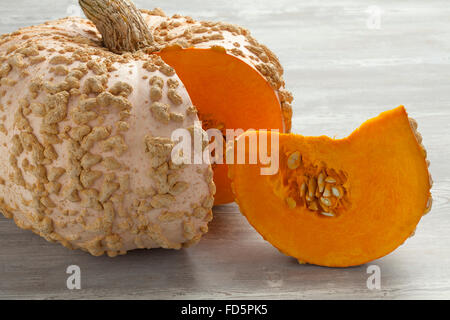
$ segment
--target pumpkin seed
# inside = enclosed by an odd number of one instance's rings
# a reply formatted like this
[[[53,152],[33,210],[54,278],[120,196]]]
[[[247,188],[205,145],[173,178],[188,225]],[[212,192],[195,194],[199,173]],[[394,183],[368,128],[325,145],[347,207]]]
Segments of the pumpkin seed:
[[[317,180],[318,186],[319,188],[319,192],[323,192],[325,187],[324,178],[324,174],[322,173],[320,173]]]
[[[329,217],[335,217],[334,213],[332,212],[321,212],[321,216],[322,215]]]
[[[331,187],[330,185],[326,185],[325,189],[322,195],[324,197],[330,197],[331,195]]]
[[[300,165],[301,158],[300,156],[300,152],[297,151],[293,153],[289,156],[287,163],[288,168],[292,170],[293,170],[297,169]]]
[[[328,198],[322,197],[320,199],[321,203],[328,207],[332,206],[331,205],[331,202]]]
[[[341,190],[338,189],[342,189],[341,188],[333,186],[331,189],[333,195],[338,198],[341,198],[342,194]]]
[[[300,188],[300,197],[303,198],[305,196],[307,187],[305,182],[303,182]]]
[[[336,181],[333,177],[329,176],[326,178],[325,177],[325,182],[328,183],[332,184],[336,183]]]

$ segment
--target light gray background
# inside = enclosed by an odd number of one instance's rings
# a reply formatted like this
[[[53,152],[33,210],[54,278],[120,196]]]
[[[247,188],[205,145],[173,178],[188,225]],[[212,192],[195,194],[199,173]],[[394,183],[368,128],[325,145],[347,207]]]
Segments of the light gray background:
[[[368,265],[345,269],[334,269],[298,264],[294,259],[284,256],[263,240],[248,224],[235,205],[218,207],[208,235],[198,246],[184,251],[137,251],[112,260],[105,257],[95,258],[78,251],[70,251],[58,245],[51,244],[27,231],[20,230],[10,221],[0,217],[0,298],[134,298],[139,299],[164,298],[268,298],[283,299],[300,298],[353,299],[369,298],[450,298],[450,178],[449,169],[450,147],[450,3],[446,1],[336,1],[262,0],[231,1],[135,0],[139,8],[162,7],[168,14],[180,13],[200,19],[221,20],[242,25],[252,30],[253,35],[277,53],[285,68],[287,86],[295,95],[293,131],[307,135],[345,136],[366,119],[403,103],[412,117],[417,119],[431,163],[431,169],[435,183],[433,188],[434,204],[433,211],[422,220],[414,237],[392,254],[372,263],[381,267],[382,290],[369,291],[366,286]],[[77,2],[73,0],[0,0],[0,33],[11,32],[18,28],[77,13]],[[71,291],[66,288],[66,267],[72,264],[80,265],[82,273],[82,291]],[[367,28],[368,8],[373,4],[381,11],[381,30]]]

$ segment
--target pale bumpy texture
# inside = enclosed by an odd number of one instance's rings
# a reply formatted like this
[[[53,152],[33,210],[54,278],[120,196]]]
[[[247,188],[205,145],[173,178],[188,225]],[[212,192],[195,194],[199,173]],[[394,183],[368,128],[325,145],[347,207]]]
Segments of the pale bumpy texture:
[[[211,210],[215,190],[210,165],[193,165],[177,166],[170,162],[170,153],[174,144],[170,139],[173,129],[191,127],[198,119],[187,92],[171,67],[167,65],[156,55],[143,51],[119,56],[102,47],[101,37],[91,22],[80,18],[68,18],[34,27],[26,28],[0,37],[0,210],[7,218],[13,218],[19,227],[31,230],[50,241],[57,241],[70,248],[80,248],[93,254],[114,256],[136,248],[180,248],[197,242],[207,230],[207,224],[212,218]]]

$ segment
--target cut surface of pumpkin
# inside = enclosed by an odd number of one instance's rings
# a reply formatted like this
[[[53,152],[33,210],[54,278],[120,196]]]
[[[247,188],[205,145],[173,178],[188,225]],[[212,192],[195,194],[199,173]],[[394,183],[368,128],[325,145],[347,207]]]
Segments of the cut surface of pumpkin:
[[[234,192],[241,211],[260,234],[283,253],[297,258],[299,262],[334,267],[343,267],[363,264],[386,255],[394,250],[412,235],[421,217],[431,209],[431,179],[428,170],[425,150],[421,144],[421,135],[416,131],[418,123],[408,118],[405,108],[401,106],[366,122],[345,139],[332,139],[326,136],[312,137],[290,134],[279,134],[279,170],[275,175],[265,176],[260,174],[261,164],[240,164],[230,165],[229,172]],[[244,139],[255,132],[247,132],[237,140]]]
[[[191,49],[163,50],[160,54],[164,61],[173,67],[186,87],[193,102],[197,108],[199,117],[205,130],[215,128],[220,129],[225,137],[227,129],[241,129],[245,130],[266,128],[284,131],[283,122],[279,100],[276,93],[259,73],[241,60],[226,53],[211,49]],[[227,164],[213,164],[215,182],[218,190],[215,203],[220,204],[232,202],[234,198],[231,189],[229,180],[227,176]]]

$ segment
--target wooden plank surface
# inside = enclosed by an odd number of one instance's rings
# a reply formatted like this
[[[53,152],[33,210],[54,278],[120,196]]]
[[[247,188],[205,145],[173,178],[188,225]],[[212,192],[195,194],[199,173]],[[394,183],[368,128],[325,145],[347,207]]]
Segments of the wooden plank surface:
[[[336,269],[302,265],[280,253],[258,235],[241,215],[235,204],[214,208],[215,218],[211,225],[210,232],[198,246],[184,251],[140,250],[112,260],[106,257],[94,258],[82,252],[68,250],[15,227],[12,221],[0,217],[0,298],[65,299],[79,298],[194,299],[234,298],[315,299],[353,299],[450,298],[450,96],[450,3],[446,1],[368,1],[346,0],[342,1],[254,0],[227,1],[135,0],[140,8],[162,7],[167,13],[181,13],[201,19],[222,20],[242,25],[250,29],[255,37],[273,49],[279,56],[285,68],[287,86],[295,95],[293,131],[307,135],[346,136],[364,120],[403,103],[411,115],[418,120],[431,163],[431,170],[435,183],[433,188],[434,204],[433,211],[422,220],[414,237],[392,254],[373,263],[381,268],[381,290],[369,290],[366,286],[368,265],[345,269]],[[79,13],[75,0],[16,0],[0,2],[0,34],[13,31],[20,27]],[[81,268],[82,290],[66,289],[66,267],[77,264]],[[370,19],[371,13],[381,12],[378,30],[376,20]]]

